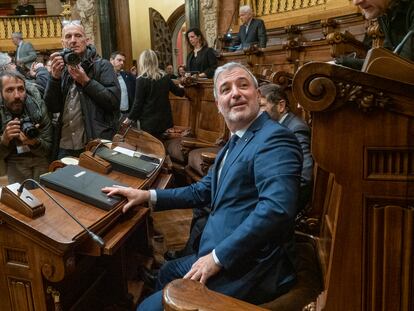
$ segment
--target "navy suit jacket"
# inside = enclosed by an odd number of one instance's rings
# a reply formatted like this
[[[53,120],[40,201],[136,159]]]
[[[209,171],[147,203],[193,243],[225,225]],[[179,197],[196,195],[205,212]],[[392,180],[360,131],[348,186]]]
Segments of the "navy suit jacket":
[[[313,159],[311,154],[310,145],[311,136],[310,129],[306,123],[292,112],[288,112],[286,117],[281,124],[282,124],[288,128],[294,133],[298,140],[301,146],[303,155],[303,164],[301,180],[301,185],[310,184],[312,179],[313,173]]]
[[[242,47],[246,47],[252,43],[256,43],[262,48],[266,47],[267,42],[267,38],[266,29],[263,21],[259,19],[255,19],[253,18],[250,23],[247,34],[246,33],[246,25],[241,25],[237,36],[235,39],[234,44],[237,45],[241,44]]]
[[[201,238],[198,255],[200,257],[209,253],[214,249],[223,269],[215,276],[208,280],[207,285],[222,293],[254,303],[261,303],[271,300],[281,293],[281,288],[295,280],[292,250],[293,244],[294,221],[296,214],[296,204],[302,164],[302,152],[295,136],[286,128],[271,120],[267,113],[262,113],[252,124],[226,159],[221,172],[220,181],[217,181],[218,167],[224,156],[227,146],[219,152],[215,164],[206,176],[200,181],[187,187],[157,191],[157,209],[200,207],[210,203],[211,212]]]

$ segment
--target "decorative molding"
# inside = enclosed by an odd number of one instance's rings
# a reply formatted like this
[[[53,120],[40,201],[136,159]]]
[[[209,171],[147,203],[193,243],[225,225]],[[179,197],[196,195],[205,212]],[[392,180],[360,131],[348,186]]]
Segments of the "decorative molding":
[[[339,82],[336,83],[338,97],[342,99],[344,103],[349,102],[355,102],[358,106],[358,108],[365,112],[371,111],[375,108],[386,108],[392,105],[392,99],[384,94],[383,92],[375,89],[371,89],[365,88],[361,85]]]
[[[80,18],[81,22],[85,29],[86,37],[89,38],[91,44],[95,44],[95,35],[97,32],[97,24],[98,22],[95,17],[97,13],[96,10],[96,5],[95,0],[77,0],[72,10],[76,11]]]
[[[150,20],[151,44],[151,48],[157,53],[160,67],[164,69],[167,63],[172,63],[172,56],[173,58],[172,47],[171,36],[169,27],[160,13],[156,10],[152,8],[149,8]]]
[[[370,147],[365,150],[364,155],[364,178],[373,181],[384,181],[388,180],[401,181],[414,181],[414,148],[396,148],[398,147],[390,148],[380,148],[382,147],[374,148]]]
[[[8,287],[10,294],[11,310],[22,310],[21,307],[24,306],[26,307],[26,310],[35,310],[34,299],[33,294],[32,283],[27,280],[18,279],[9,277],[8,280]]]
[[[218,35],[217,24],[218,13],[217,10],[217,0],[201,0],[201,14],[200,14],[203,19],[203,23],[202,23],[207,42],[210,47],[214,47],[216,43],[217,33]]]
[[[364,286],[366,306],[366,310],[389,310],[392,305],[392,310],[409,310],[414,303],[414,299],[412,293],[412,282],[414,275],[414,267],[412,259],[414,255],[412,246],[414,242],[414,197],[410,198],[403,196],[391,198],[373,197],[365,198],[364,207],[366,223],[364,231],[364,252],[365,264],[363,264],[364,270]]]
[[[28,258],[27,253],[25,250],[17,249],[6,247],[4,247],[3,252],[4,250],[5,258],[5,264],[10,265],[16,265],[21,266],[27,268],[29,268],[29,262]]]

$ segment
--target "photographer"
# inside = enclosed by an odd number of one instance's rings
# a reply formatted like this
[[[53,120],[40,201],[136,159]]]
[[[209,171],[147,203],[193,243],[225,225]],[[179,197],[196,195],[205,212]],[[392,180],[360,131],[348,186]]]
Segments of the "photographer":
[[[1,99],[0,106],[1,126],[0,131],[1,135],[0,152],[1,160],[5,161],[9,183],[20,182],[28,178],[38,179],[41,174],[47,172],[48,168],[48,155],[51,147],[52,133],[51,123],[48,116],[45,105],[39,98],[27,95],[24,78],[22,75],[15,71],[4,71],[0,73],[0,83]]]
[[[51,55],[51,75],[46,88],[44,98],[50,113],[60,113],[58,129],[55,137],[58,148],[57,158],[60,159],[66,156],[78,156],[84,149],[85,144],[89,141],[96,138],[112,139],[118,124],[120,100],[120,89],[117,77],[110,62],[99,57],[94,46],[87,44],[88,40],[85,34],[84,27],[76,21],[71,21],[62,28],[62,44],[65,49],[61,52],[56,52]]]

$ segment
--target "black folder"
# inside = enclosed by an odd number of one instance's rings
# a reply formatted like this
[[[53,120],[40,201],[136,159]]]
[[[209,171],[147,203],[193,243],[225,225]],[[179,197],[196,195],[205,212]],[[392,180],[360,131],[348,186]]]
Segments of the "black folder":
[[[57,191],[107,211],[111,210],[123,200],[123,197],[119,196],[113,196],[109,197],[100,190],[104,187],[116,185],[123,186],[127,186],[120,184],[116,181],[92,171],[76,165],[68,165],[51,173],[47,173],[40,176],[40,183],[49,188]]]
[[[159,160],[155,158],[142,155],[140,157],[127,155],[106,147],[101,147],[96,150],[95,154],[109,162],[112,166],[113,170],[117,171],[144,179],[149,177],[155,170],[159,165]]]

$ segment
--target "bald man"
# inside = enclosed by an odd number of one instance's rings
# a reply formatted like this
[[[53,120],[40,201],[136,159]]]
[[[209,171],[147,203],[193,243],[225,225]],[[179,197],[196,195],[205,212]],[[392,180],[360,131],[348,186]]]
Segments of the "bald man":
[[[89,44],[83,26],[75,20],[66,24],[62,30],[62,46],[70,50],[79,57],[80,64],[67,64],[68,57],[62,57],[61,52],[56,52],[51,55],[51,75],[45,93],[45,101],[50,113],[60,113],[58,132],[61,134],[57,136],[58,151],[57,159],[67,156],[79,156],[87,142],[96,138],[112,139],[118,124],[120,99],[120,87],[112,64],[98,55],[94,46]]]

